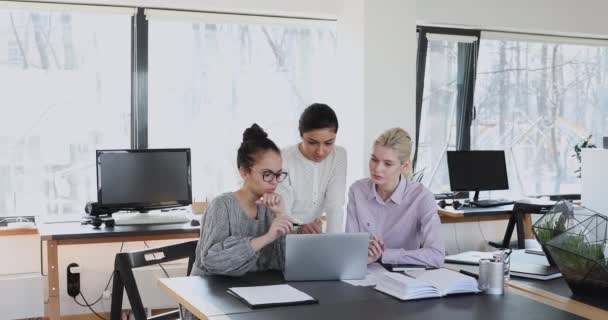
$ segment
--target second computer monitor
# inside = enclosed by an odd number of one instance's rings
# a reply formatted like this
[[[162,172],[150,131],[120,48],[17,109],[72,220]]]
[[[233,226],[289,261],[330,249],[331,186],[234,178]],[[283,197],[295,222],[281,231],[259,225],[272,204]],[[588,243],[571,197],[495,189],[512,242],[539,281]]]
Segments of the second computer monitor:
[[[505,190],[509,189],[505,157],[504,151],[499,151],[478,150],[474,151],[447,151],[447,160],[451,190],[454,191],[476,191],[476,198],[478,195],[478,191],[489,190]]]
[[[132,149],[110,150],[97,150],[97,173],[98,201],[102,207],[123,210],[136,210],[143,211],[188,205],[192,204],[191,165],[190,148],[182,149]]]

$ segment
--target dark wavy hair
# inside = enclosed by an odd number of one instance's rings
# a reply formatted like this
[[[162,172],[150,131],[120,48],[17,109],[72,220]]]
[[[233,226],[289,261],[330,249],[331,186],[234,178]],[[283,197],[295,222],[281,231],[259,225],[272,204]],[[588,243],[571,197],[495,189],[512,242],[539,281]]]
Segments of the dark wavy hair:
[[[327,129],[325,128],[333,129],[337,135],[339,125],[338,124],[338,120],[336,114],[333,109],[326,104],[318,103],[313,103],[305,109],[301,115],[299,122],[299,130],[301,138],[303,133],[318,129]]]
[[[243,139],[237,153],[237,168],[243,168],[250,170],[255,163],[256,159],[256,155],[260,152],[269,150],[274,151],[280,154],[280,150],[273,141],[268,138],[268,134],[258,125],[255,123],[243,132]]]

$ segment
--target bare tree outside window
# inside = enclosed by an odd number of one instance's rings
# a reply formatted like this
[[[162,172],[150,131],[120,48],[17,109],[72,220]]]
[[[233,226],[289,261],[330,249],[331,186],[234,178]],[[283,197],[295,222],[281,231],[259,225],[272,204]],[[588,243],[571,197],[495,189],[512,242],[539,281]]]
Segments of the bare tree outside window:
[[[482,39],[479,54],[475,101],[477,116],[471,127],[472,149],[502,149],[506,151],[511,191],[518,194],[580,193],[580,182],[575,173],[578,165],[573,155],[573,146],[591,134],[595,137],[605,136],[608,132],[608,47],[540,42],[491,40]]]
[[[243,130],[254,122],[258,122],[281,148],[298,141],[297,121],[302,110],[312,102],[323,101],[335,90],[334,75],[336,36],[334,27],[269,24],[211,23],[158,20],[150,19],[149,62],[149,147],[174,147],[187,146],[192,148],[193,169],[193,196],[197,199],[208,199],[222,192],[235,189],[240,182],[235,162],[237,149],[241,141]]]
[[[445,154],[447,150],[454,150],[456,146],[456,102],[458,91],[457,79],[458,59],[458,42],[446,40],[428,40],[428,46],[423,99],[418,148],[418,157],[416,170],[424,170],[424,178],[422,182],[429,188],[435,192],[446,192],[450,190],[446,159]]]
[[[0,109],[0,176],[0,215],[52,215],[68,213],[82,213],[85,202],[96,199],[95,149],[129,147],[130,136],[130,16],[125,15],[15,10],[0,10]]]

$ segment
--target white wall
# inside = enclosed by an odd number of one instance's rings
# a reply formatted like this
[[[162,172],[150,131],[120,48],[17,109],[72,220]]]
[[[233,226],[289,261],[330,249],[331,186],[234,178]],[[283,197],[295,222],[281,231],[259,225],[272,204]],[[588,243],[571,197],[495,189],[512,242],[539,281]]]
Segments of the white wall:
[[[364,13],[365,57],[364,63],[365,77],[364,99],[365,103],[365,126],[364,159],[368,158],[372,142],[381,132],[392,127],[402,127],[415,136],[415,78],[416,44],[415,23],[416,3],[412,1],[392,0],[366,1]]]
[[[606,20],[606,12],[608,12],[608,1],[602,0],[582,0],[578,1],[566,0],[461,0],[457,1],[441,0],[417,0],[416,20],[423,24],[449,24],[484,28],[546,33],[608,37],[608,30]]]
[[[345,4],[338,20],[337,30],[338,66],[340,78],[337,82],[335,102],[329,104],[334,107],[339,119],[340,126],[338,136],[338,143],[346,148],[348,155],[347,186],[363,176],[364,172],[363,146],[361,142],[365,139],[363,127],[364,127],[364,100],[365,94],[364,57],[364,0],[349,0]]]

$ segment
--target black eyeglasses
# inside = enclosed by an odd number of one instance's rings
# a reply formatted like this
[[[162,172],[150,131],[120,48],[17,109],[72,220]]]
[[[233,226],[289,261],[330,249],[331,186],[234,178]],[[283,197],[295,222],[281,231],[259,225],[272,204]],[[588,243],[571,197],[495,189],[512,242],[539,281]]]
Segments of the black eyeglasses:
[[[276,179],[279,183],[283,181],[287,178],[288,174],[286,171],[281,171],[277,173],[274,172],[269,170],[265,170],[260,172],[261,176],[262,174],[263,181],[268,182],[272,182],[273,179]]]

